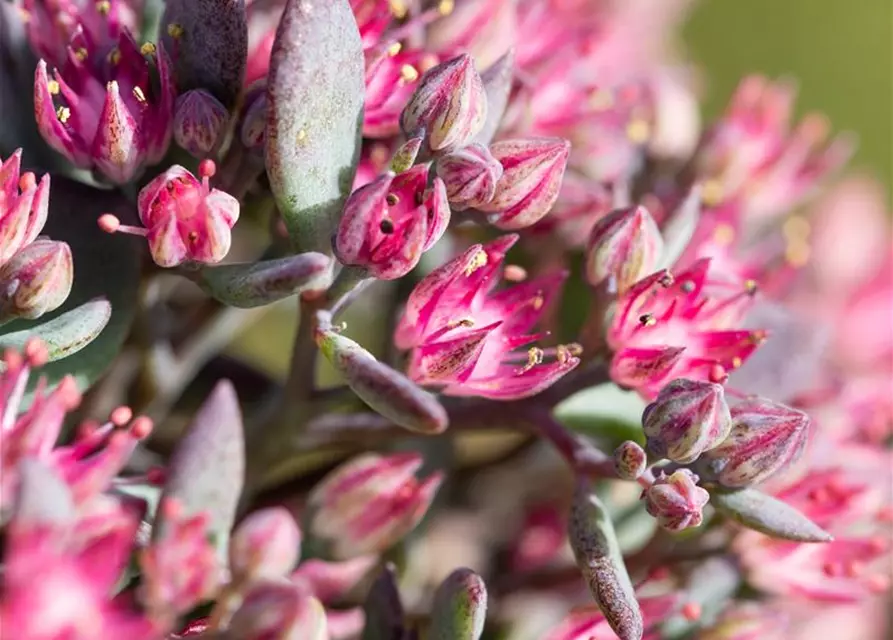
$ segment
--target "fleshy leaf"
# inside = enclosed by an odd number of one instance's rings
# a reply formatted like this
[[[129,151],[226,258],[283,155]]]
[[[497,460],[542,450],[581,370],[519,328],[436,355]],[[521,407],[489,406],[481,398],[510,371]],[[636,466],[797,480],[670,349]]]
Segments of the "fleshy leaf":
[[[576,489],[570,513],[568,536],[578,565],[594,599],[611,627],[621,640],[641,640],[644,630],[644,622],[611,520],[604,506],[587,481],[581,479]]]
[[[19,465],[20,481],[15,508],[15,517],[17,521],[30,524],[63,524],[71,522],[75,519],[76,510],[73,497],[67,484],[50,468],[37,459],[24,458]]]
[[[265,161],[272,190],[296,250],[330,252],[330,239],[352,184],[359,156],[365,89],[362,45],[353,12],[347,0],[289,0],[279,26],[272,52],[268,82],[268,117],[266,130]]]
[[[451,573],[440,586],[435,595],[432,613],[431,631],[429,637],[433,640],[478,640],[482,635],[486,619],[487,605],[487,593],[485,585],[481,577],[469,569],[462,568]]]
[[[485,145],[489,144],[494,138],[506,109],[513,82],[514,62],[514,50],[510,50],[496,61],[481,74],[483,84],[487,100],[487,116],[482,129],[472,141]]]
[[[174,58],[177,87],[182,94],[185,90],[201,88],[209,92],[226,106],[233,106],[243,84],[247,62],[248,34],[245,0],[168,0],[161,26],[161,31],[167,39],[165,46]],[[176,33],[176,37],[171,36],[172,31]]]
[[[208,293],[223,303],[233,307],[246,308],[264,306],[304,291],[325,288],[331,279],[332,260],[322,253],[309,252],[278,259],[249,263],[207,267],[200,271],[199,284]]]
[[[162,500],[171,497],[176,498],[182,506],[186,515],[194,515],[202,511],[210,515],[209,528],[221,553],[225,552],[228,536],[233,524],[244,481],[245,453],[243,426],[238,399],[232,383],[221,379],[204,402],[180,441],[169,463]],[[155,522],[155,533],[163,530],[164,522]]]
[[[112,310],[107,300],[98,299],[86,303],[62,314],[53,319],[19,331],[0,336],[0,350],[11,348],[21,351],[27,341],[31,338],[39,338],[46,344],[50,362],[62,359],[83,349],[95,339],[109,322]]]
[[[396,640],[404,638],[405,629],[404,620],[404,612],[397,584],[396,570],[392,564],[386,564],[370,588],[364,604],[364,611],[366,619],[361,640]]]
[[[776,538],[800,542],[829,542],[833,537],[799,511],[785,503],[755,489],[748,489],[728,492],[718,490],[711,493],[711,502],[720,513],[747,527]]]
[[[133,208],[117,192],[97,190],[70,180],[54,176],[50,198],[50,209],[44,233],[53,239],[67,242],[72,250],[74,265],[74,283],[68,299],[59,309],[43,316],[38,322],[18,320],[3,326],[0,339],[4,341],[10,336],[40,331],[38,326],[61,326],[63,322],[88,321],[88,326],[65,328],[73,336],[80,335],[85,341],[91,332],[89,322],[98,323],[103,307],[110,306],[111,314],[100,334],[78,349],[73,349],[41,369],[49,384],[54,384],[67,374],[73,375],[80,390],[86,390],[106,369],[120,349],[133,321],[139,287],[139,252],[131,239],[107,234],[98,227],[96,220],[102,213],[114,212],[125,221],[134,218]],[[25,399],[26,404],[31,403],[29,394]],[[37,376],[33,376],[32,384],[36,384]],[[74,315],[67,315],[79,309]]]

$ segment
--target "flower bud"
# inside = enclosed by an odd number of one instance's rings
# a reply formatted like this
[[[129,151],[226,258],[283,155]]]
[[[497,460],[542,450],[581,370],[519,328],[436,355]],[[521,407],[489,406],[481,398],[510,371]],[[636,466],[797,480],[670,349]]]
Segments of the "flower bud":
[[[677,379],[665,386],[660,392],[656,400],[647,406],[642,417],[643,429],[647,440],[646,449],[653,455],[684,464],[692,462],[704,452],[717,446],[728,436],[732,425],[728,406],[724,397],[723,387],[719,384],[683,379]]]
[[[213,95],[202,89],[195,89],[178,96],[175,107],[173,133],[177,144],[195,157],[202,158],[210,154],[216,147],[228,119],[228,110]]]
[[[709,492],[697,486],[698,476],[687,469],[680,469],[669,475],[658,478],[653,485],[643,492],[647,512],[656,518],[661,527],[672,532],[679,532],[687,528],[700,526],[703,518],[702,510],[709,500]]]
[[[10,320],[16,318],[35,319],[59,307],[67,298],[71,290],[73,279],[73,262],[70,248],[67,243],[39,237],[33,242],[19,250],[0,270],[0,320]]]
[[[288,574],[296,564],[300,555],[301,533],[295,520],[287,510],[281,507],[273,507],[254,512],[238,525],[230,541],[229,549],[230,569],[235,579],[245,579],[252,580],[281,578]]]
[[[463,208],[475,208],[490,202],[495,194],[496,185],[503,174],[503,168],[484,145],[472,144],[440,157],[437,162],[437,172],[444,182],[449,202]]]
[[[613,452],[614,464],[617,474],[621,479],[630,480],[636,480],[643,474],[647,465],[647,456],[644,450],[636,442],[630,441],[625,441]]]
[[[596,222],[590,234],[586,255],[586,276],[590,285],[598,286],[610,277],[616,278],[618,292],[622,294],[633,284],[654,271],[661,255],[663,244],[660,232],[653,218],[643,206],[615,210]]]
[[[390,164],[390,170],[396,174],[402,173],[408,171],[414,164],[421,148],[423,141],[422,136],[416,136],[409,139],[398,148],[391,159]]]
[[[487,592],[483,579],[471,570],[466,568],[461,568],[450,574],[442,583],[435,594],[431,617],[431,624],[429,637],[433,640],[478,640],[482,635],[486,618],[487,604]]]
[[[227,636],[244,640],[261,640],[275,638],[279,640],[328,640],[328,634],[326,614],[322,604],[301,587],[285,581],[281,582],[267,581],[259,583],[250,589],[240,607],[233,616],[229,626]]]
[[[38,183],[34,174],[30,172],[20,173],[22,151],[19,149],[4,161],[0,161],[0,265],[6,263],[17,251],[35,240],[46,222],[48,210],[50,185],[50,175],[44,175]]]
[[[508,230],[520,229],[534,224],[547,214],[557,199],[568,159],[571,144],[562,138],[531,138],[527,139],[499,141],[488,147],[493,157],[500,162],[503,168],[503,174],[496,186],[496,191],[492,200],[478,208],[492,214],[489,218],[492,224],[501,229]]]
[[[720,483],[728,487],[743,487],[759,483],[796,461],[804,449],[808,434],[809,418],[805,413],[764,398],[752,398],[737,404],[731,411],[731,432],[723,442],[705,455],[708,461],[707,467]]]
[[[411,431],[428,434],[439,433],[445,430],[448,424],[448,417],[445,410],[436,397],[418,386],[403,374],[380,362],[359,344],[332,330],[317,332],[316,341],[323,354],[346,381],[353,391],[368,405],[383,416]]]
[[[312,492],[309,501],[311,512],[311,530],[313,535],[330,544],[332,555],[339,558],[348,558],[385,550],[415,528],[427,511],[442,480],[442,474],[436,472],[421,482],[414,475],[424,462],[418,454],[409,453],[386,456],[367,454],[357,457],[330,473]]]
[[[474,62],[468,54],[462,54],[430,69],[423,76],[416,90],[401,114],[401,128],[407,136],[411,136],[423,129],[427,136],[429,147],[435,151],[454,149],[466,143],[480,131],[486,119],[487,103],[482,81],[474,67]]]

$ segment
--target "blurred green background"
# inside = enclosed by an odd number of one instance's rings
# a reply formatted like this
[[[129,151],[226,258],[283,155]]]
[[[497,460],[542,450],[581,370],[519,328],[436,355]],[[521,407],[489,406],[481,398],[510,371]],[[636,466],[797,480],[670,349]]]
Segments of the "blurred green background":
[[[835,129],[855,132],[859,137],[859,148],[853,166],[870,170],[886,184],[889,201],[893,170],[893,0],[699,0],[684,33],[690,56],[705,70],[706,90],[705,116],[709,118],[720,112],[741,76],[753,71],[776,76],[791,76],[799,82],[800,96],[797,105],[798,113],[814,110],[823,112],[830,118]]]

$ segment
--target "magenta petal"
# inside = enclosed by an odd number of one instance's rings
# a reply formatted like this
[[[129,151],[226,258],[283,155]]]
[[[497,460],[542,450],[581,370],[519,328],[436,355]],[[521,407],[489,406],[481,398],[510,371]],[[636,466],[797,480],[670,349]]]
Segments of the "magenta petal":
[[[85,149],[76,144],[68,128],[59,120],[49,87],[49,80],[45,63],[42,59],[38,64],[35,73],[34,93],[35,115],[38,128],[45,141],[53,148],[79,167],[90,167],[90,158]]]
[[[151,253],[155,262],[160,266],[167,268],[177,266],[188,258],[188,250],[181,237],[178,227],[177,217],[171,215],[158,225],[150,228],[147,236]]]
[[[444,390],[445,395],[460,396],[475,395],[503,401],[520,399],[535,395],[546,389],[578,365],[580,360],[574,357],[570,357],[565,360],[559,360],[546,364],[540,364],[519,372],[493,376],[488,378],[476,380],[472,379],[459,384],[451,385]]]
[[[451,213],[443,180],[435,178],[431,188],[426,196],[426,206],[428,218],[428,230],[424,248],[425,252],[440,239],[448,227],[451,217]]]
[[[118,184],[129,182],[135,175],[143,156],[142,142],[138,124],[120,95],[118,83],[112,80],[107,87],[107,94],[100,118],[99,126],[93,141],[92,150],[95,163],[106,176]]]
[[[622,349],[615,354],[611,363],[611,376],[614,381],[621,385],[634,388],[657,384],[666,379],[685,351],[685,347],[657,347],[639,348],[631,347]]]
[[[425,344],[417,348],[413,354],[413,361],[410,371],[410,378],[421,384],[436,384],[441,381],[459,380],[464,381],[472,372],[483,350],[486,339],[501,323],[497,322],[483,328],[466,332],[456,338]]]

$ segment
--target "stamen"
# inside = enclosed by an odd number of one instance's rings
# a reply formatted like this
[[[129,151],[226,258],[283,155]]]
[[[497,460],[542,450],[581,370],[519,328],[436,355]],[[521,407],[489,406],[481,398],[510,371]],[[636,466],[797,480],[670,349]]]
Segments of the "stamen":
[[[388,55],[392,57],[398,55],[402,48],[402,44],[399,42],[395,42],[390,44],[387,49]]]
[[[639,324],[644,327],[654,326],[658,322],[652,313],[645,313],[640,316],[638,320]]]
[[[122,225],[119,218],[112,214],[104,214],[99,217],[97,221],[100,228],[107,233],[124,233],[146,237],[148,234],[148,230],[143,228],[127,225]]]
[[[28,171],[22,174],[19,179],[18,186],[21,192],[25,192],[32,188],[36,185],[36,178],[33,172]]]
[[[532,300],[531,303],[534,309],[538,311],[542,308],[545,303],[545,299],[542,291],[538,291]]]
[[[134,86],[132,90],[133,95],[139,102],[143,103],[147,102],[145,95],[141,88],[138,86]]]
[[[466,276],[470,276],[476,271],[486,265],[488,261],[487,253],[481,249],[472,256],[467,267],[465,268],[464,272]]]
[[[198,172],[200,177],[205,178],[209,178],[213,177],[216,173],[216,163],[211,159],[208,158],[203,160],[199,163]]]
[[[639,119],[632,119],[627,125],[626,132],[627,136],[633,143],[642,144],[648,141],[651,132],[649,124],[645,120]]]
[[[51,95],[58,95],[60,91],[60,84],[55,80],[49,80],[47,84],[48,90]]]
[[[524,373],[543,362],[544,352],[540,347],[531,347],[527,353],[527,363],[520,369],[516,371],[516,376]]]
[[[56,114],[59,121],[64,124],[67,122],[70,117],[71,113],[68,107],[61,106],[56,109]]]
[[[156,54],[157,50],[156,46],[150,42],[146,42],[141,46],[140,50],[142,55],[147,56],[151,56]]]
[[[396,19],[401,19],[405,18],[408,12],[406,4],[401,0],[389,0],[389,7],[392,14]]]
[[[453,12],[455,4],[453,0],[441,0],[438,5],[438,12],[443,16],[447,16]]]
[[[404,64],[400,70],[401,79],[406,83],[413,82],[418,79],[419,75],[418,71],[413,66],[408,64]]]
[[[114,48],[109,52],[108,56],[108,60],[110,64],[115,65],[119,64],[121,57],[121,53],[118,48]]]
[[[381,232],[388,235],[392,234],[395,230],[395,227],[392,221],[388,217],[381,220],[379,227]]]
[[[167,25],[167,32],[169,36],[175,39],[179,39],[183,35],[184,31],[183,27],[179,24],[175,23],[171,23]]]
[[[504,269],[503,276],[508,282],[521,282],[527,279],[527,271],[522,267],[518,265],[506,265]]]
[[[86,48],[81,47],[76,49],[74,53],[76,59],[80,62],[82,62],[86,60],[88,56],[88,52]]]
[[[95,5],[96,10],[99,15],[105,17],[109,14],[111,7],[109,0],[99,0]]]
[[[387,203],[389,206],[393,206],[397,205],[400,201],[399,197],[395,194],[389,193],[386,198]]]

